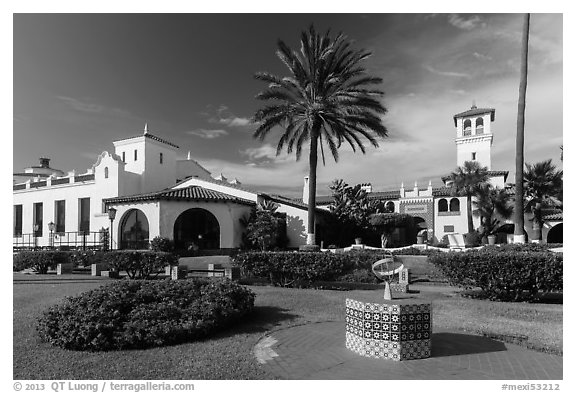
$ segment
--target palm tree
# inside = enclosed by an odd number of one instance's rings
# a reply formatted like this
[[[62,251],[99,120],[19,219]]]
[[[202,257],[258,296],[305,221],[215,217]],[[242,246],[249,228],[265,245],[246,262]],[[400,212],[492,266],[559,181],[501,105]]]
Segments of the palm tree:
[[[526,164],[526,169],[523,174],[524,194],[526,203],[524,208],[526,212],[531,212],[533,215],[532,223],[535,234],[536,240],[542,241],[542,209],[548,207],[562,207],[562,201],[563,175],[563,170],[557,170],[556,166],[552,164],[552,160],[550,159],[545,161],[534,164],[535,165]]]
[[[474,207],[473,214],[480,216],[482,232],[483,236],[488,236],[494,234],[500,223],[499,218],[507,219],[511,217],[513,212],[513,205],[511,202],[511,196],[505,189],[494,187],[490,183],[486,183],[479,186],[473,205]]]
[[[453,195],[466,196],[467,200],[468,231],[469,233],[474,231],[472,213],[472,197],[478,193],[479,187],[488,182],[489,176],[487,167],[483,167],[476,161],[465,161],[463,166],[457,168],[456,171],[450,174],[450,178]]]
[[[350,41],[342,33],[333,38],[328,33],[320,36],[311,25],[308,31],[302,32],[300,52],[293,50],[280,40],[276,54],[288,68],[289,76],[281,77],[264,72],[255,73],[255,78],[268,83],[268,88],[257,95],[257,99],[273,102],[256,112],[254,120],[259,125],[253,136],[262,140],[276,127],[284,129],[277,146],[277,155],[285,148],[289,154],[296,148],[296,160],[300,159],[304,144],[309,143],[309,177],[308,228],[307,245],[315,244],[315,224],[316,176],[318,156],[318,147],[320,147],[324,165],[324,144],[329,149],[336,162],[338,158],[338,149],[343,142],[347,142],[355,152],[357,147],[365,154],[365,148],[360,137],[366,138],[374,147],[379,147],[375,137],[387,137],[387,131],[381,121],[381,115],[387,111],[378,99],[383,95],[383,91],[375,90],[370,86],[382,82],[381,78],[369,76],[361,63],[372,54],[363,50],[352,50]]]
[[[527,81],[528,63],[528,46],[529,32],[530,14],[525,14],[523,27],[521,57],[521,74],[519,92],[517,123],[516,150],[515,183],[515,190],[514,225],[514,242],[524,243],[524,224],[523,177],[524,155],[524,130]]]

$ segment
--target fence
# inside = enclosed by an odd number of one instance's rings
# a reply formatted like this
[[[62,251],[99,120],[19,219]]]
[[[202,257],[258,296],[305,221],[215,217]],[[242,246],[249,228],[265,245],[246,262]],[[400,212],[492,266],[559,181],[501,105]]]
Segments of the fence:
[[[17,237],[13,237],[13,247],[14,251],[39,248],[46,249],[58,249],[62,250],[75,249],[93,249],[104,250],[108,248],[108,232],[93,232],[85,231],[83,232],[70,232],[52,233],[49,238],[49,242],[48,246],[45,245],[39,246],[39,238],[34,233],[22,234]]]

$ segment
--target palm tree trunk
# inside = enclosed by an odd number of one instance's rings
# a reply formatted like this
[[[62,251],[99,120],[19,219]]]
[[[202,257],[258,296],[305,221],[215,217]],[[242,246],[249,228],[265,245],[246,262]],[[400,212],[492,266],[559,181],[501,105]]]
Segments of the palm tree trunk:
[[[314,129],[311,135],[309,158],[309,185],[308,208],[308,222],[307,245],[315,245],[315,217],[316,195],[316,180],[317,162],[318,134]]]
[[[467,197],[467,208],[468,228],[468,233],[469,233],[474,231],[473,225],[472,208],[472,198],[469,194]]]
[[[527,84],[528,60],[528,44],[529,32],[530,14],[525,14],[524,19],[521,55],[521,74],[519,92],[517,124],[516,149],[515,189],[514,224],[514,243],[524,243],[524,194],[523,183],[524,161],[524,134],[525,112],[525,104]]]

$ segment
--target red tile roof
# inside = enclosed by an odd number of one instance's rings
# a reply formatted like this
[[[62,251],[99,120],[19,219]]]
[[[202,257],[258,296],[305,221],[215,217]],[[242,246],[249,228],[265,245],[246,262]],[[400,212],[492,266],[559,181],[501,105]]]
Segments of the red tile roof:
[[[252,205],[256,204],[252,201],[232,196],[227,194],[197,186],[192,186],[184,188],[176,189],[171,189],[150,193],[104,199],[103,203],[120,203],[140,201],[160,200],[183,201],[197,201],[220,202],[230,202],[248,205]]]
[[[148,132],[143,134],[142,134],[125,138],[122,139],[115,142],[117,142],[123,140],[127,140],[136,138],[141,137],[143,136],[151,139],[168,145],[177,148],[179,148],[179,146],[159,137],[154,135]]]
[[[455,127],[457,124],[457,118],[459,118],[478,115],[488,113],[492,114],[491,115],[491,121],[494,121],[495,117],[495,109],[491,108],[478,108],[474,106],[471,109],[454,115],[454,121]]]

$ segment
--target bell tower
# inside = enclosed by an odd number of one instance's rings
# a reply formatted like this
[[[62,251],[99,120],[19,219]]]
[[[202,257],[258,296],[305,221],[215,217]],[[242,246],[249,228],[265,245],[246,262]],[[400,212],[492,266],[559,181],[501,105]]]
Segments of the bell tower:
[[[455,141],[457,150],[457,166],[463,166],[465,161],[476,161],[482,166],[488,167],[491,171],[491,149],[493,141],[493,134],[491,128],[491,124],[495,118],[495,109],[491,108],[479,108],[474,104],[470,109],[464,112],[459,113],[453,116],[455,128],[457,133]]]

